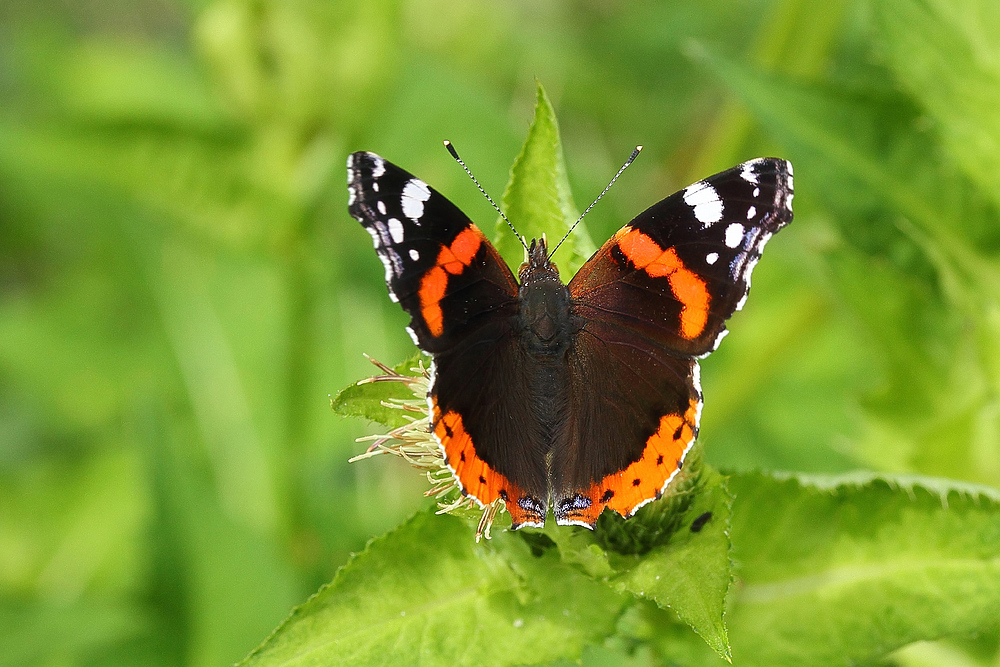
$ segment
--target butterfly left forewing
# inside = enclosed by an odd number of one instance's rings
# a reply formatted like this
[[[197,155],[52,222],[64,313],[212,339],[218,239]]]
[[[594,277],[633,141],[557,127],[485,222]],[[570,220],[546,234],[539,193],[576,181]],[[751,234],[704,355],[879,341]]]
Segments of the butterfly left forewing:
[[[420,348],[429,353],[448,349],[485,318],[516,299],[517,285],[513,275],[492,245],[466,215],[445,197],[411,174],[374,153],[356,152],[348,158],[349,211],[371,235],[375,249],[385,268],[385,277],[391,298],[399,303],[411,317],[409,331]]]

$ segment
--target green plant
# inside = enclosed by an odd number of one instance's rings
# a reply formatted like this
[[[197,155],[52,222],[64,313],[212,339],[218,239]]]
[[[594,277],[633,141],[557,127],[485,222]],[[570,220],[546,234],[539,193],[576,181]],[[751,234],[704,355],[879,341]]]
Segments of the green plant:
[[[345,211],[344,160],[352,150],[372,149],[428,179],[486,229],[494,214],[439,145],[451,138],[491,192],[498,192],[524,138],[535,96],[532,74],[545,81],[559,114],[569,182],[579,199],[597,193],[633,144],[644,143],[643,154],[587,218],[593,241],[604,240],[644,206],[695,180],[757,155],[782,155],[796,164],[796,221],[771,242],[754,275],[754,293],[720,350],[704,361],[703,460],[729,475],[734,571],[725,620],[735,663],[804,664],[882,662],[899,667],[996,667],[1000,630],[985,596],[995,558],[991,492],[965,483],[1000,488],[1000,218],[997,189],[1000,26],[992,0],[633,0],[629,2],[357,0],[14,0],[0,3],[0,667],[211,666],[238,661],[367,542],[429,506],[422,477],[390,456],[352,465],[366,420],[331,418],[327,396],[371,370],[361,352],[395,362],[412,351],[402,311],[387,300],[369,239]],[[716,654],[673,613],[628,593],[611,633],[581,641],[585,665],[710,664]],[[887,573],[894,566],[906,586],[961,571],[969,587],[958,601],[901,595],[877,614],[866,591],[907,590],[887,578],[848,590],[847,572]],[[475,556],[503,545],[502,516],[490,544],[474,545],[474,517],[431,517],[427,530],[468,530],[459,543]],[[543,555],[585,574],[607,549],[560,544]],[[834,582],[776,602],[784,568],[800,582]],[[898,567],[937,561],[934,578]],[[806,549],[830,554],[828,564],[797,558]],[[834,636],[803,635],[803,618]],[[799,470],[777,477],[752,471]],[[922,619],[918,634],[899,630]]]
[[[669,663],[699,665],[721,659],[743,665],[866,663],[910,642],[989,630],[1000,611],[1000,492],[984,487],[929,478],[855,474],[836,477],[739,473],[725,477],[703,462],[698,450],[666,496],[627,521],[605,512],[596,530],[558,526],[501,533],[481,543],[472,512],[457,510],[452,518],[425,510],[385,536],[372,541],[242,664],[249,666],[332,664],[516,665],[578,659],[595,645],[650,657]],[[504,196],[510,218],[527,223],[529,235],[558,237],[572,221],[555,116],[539,85],[535,118]],[[386,382],[361,384],[344,390],[332,404],[338,413],[365,417],[397,429],[413,419],[390,407],[406,405],[405,381],[397,394]],[[533,198],[560,204],[550,210],[532,206]],[[395,370],[403,374],[417,362],[410,359]],[[417,382],[415,394],[426,392],[426,382]],[[738,582],[726,604],[732,578]]]

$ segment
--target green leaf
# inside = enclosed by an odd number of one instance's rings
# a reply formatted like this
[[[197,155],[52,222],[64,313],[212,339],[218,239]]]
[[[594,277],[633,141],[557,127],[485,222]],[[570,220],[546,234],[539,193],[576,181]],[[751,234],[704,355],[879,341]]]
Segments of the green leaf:
[[[731,654],[724,616],[726,595],[732,578],[731,571],[729,529],[732,500],[724,479],[718,472],[706,466],[702,471],[690,505],[681,518],[679,527],[668,543],[642,555],[615,557],[612,562],[621,575],[616,581],[621,587],[634,595],[651,599],[660,606],[674,610],[680,619],[693,628],[718,655],[731,662]]]
[[[809,187],[826,189],[835,200],[874,194],[925,228],[934,229],[946,212],[927,196],[938,193],[914,183],[916,175],[912,167],[927,160],[927,154],[934,151],[926,136],[912,135],[912,124],[917,118],[904,98],[885,95],[868,97],[853,90],[803,84],[782,76],[766,74],[728,60],[706,50],[697,53],[723,82],[751,108],[759,120],[797,149],[796,162],[803,154],[815,163],[810,170],[799,169],[797,182],[806,179],[806,186],[797,188],[802,194]],[[896,151],[886,151],[886,143],[898,144]],[[857,192],[859,183],[867,187],[870,192]]]
[[[648,505],[627,521],[605,512],[595,534],[584,529],[548,528],[545,533],[559,546],[564,561],[576,565],[594,577],[609,581],[615,589],[655,602],[659,607],[672,610],[724,659],[731,660],[724,615],[726,597],[731,578],[729,527],[732,500],[723,477],[713,469],[700,463],[700,450],[695,449],[685,462],[686,477],[680,479],[671,494],[662,500]]]
[[[1000,492],[971,485],[951,486],[943,480],[908,477],[897,480],[872,478],[777,478],[755,473],[732,476],[729,487],[735,492],[732,531],[738,581],[729,618],[730,634],[737,665],[807,665],[856,664],[876,660],[897,648],[915,641],[990,630],[1000,615]]]
[[[520,234],[529,240],[546,236],[551,250],[580,216],[572,200],[555,113],[541,83],[537,81],[537,99],[534,118],[523,146],[511,170],[511,177],[502,198],[505,213]],[[595,247],[582,221],[567,240],[560,251],[561,275],[572,276],[595,251]],[[497,223],[496,246],[509,265],[516,267],[524,261],[524,248],[501,218]]]
[[[996,201],[1000,203],[1000,116],[996,112],[1000,99],[1000,70],[995,66],[1000,49],[1000,20],[994,3],[977,0],[947,3],[905,0],[872,3],[888,63],[905,86],[937,123],[945,146],[957,164]]]
[[[363,380],[341,390],[331,402],[331,407],[335,413],[345,416],[361,417],[391,428],[396,428],[407,423],[405,411],[383,405],[389,400],[409,400],[414,398],[413,391],[405,383],[390,381],[367,382]],[[393,371],[398,374],[414,377],[418,375],[418,371],[414,371],[422,357],[418,351],[412,356],[394,367]]]
[[[547,549],[535,555],[517,533],[502,533],[491,541],[476,545],[472,528],[458,517],[433,515],[430,511],[421,513],[387,535],[372,541],[365,551],[340,570],[333,582],[296,610],[265,643],[242,663],[248,667],[312,665],[510,665],[579,658],[584,644],[608,636],[626,599],[559,561],[557,550]]]
[[[655,664],[669,665],[673,667],[705,667],[711,665],[725,666],[726,661],[710,648],[708,644],[687,625],[679,621],[676,614],[668,609],[662,609],[653,602],[646,600],[634,605],[625,611],[619,619],[617,626],[617,635],[611,640],[605,642],[605,646],[615,640],[619,640],[635,646],[637,641],[642,648],[650,648],[659,659]]]

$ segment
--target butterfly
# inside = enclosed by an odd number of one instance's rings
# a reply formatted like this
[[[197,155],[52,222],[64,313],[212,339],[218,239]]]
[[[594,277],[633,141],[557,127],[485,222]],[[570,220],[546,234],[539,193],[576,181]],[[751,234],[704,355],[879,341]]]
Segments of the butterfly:
[[[770,237],[792,220],[793,174],[790,162],[772,157],[752,160],[693,184],[651,206],[614,234],[565,285],[561,280],[543,237],[527,245],[527,258],[516,277],[486,236],[458,207],[418,178],[374,153],[357,151],[347,158],[349,212],[369,232],[384,269],[390,296],[411,316],[408,332],[418,347],[432,358],[428,399],[432,431],[462,492],[485,506],[502,499],[515,528],[543,525],[550,506],[558,524],[593,527],[606,507],[628,518],[645,504],[660,497],[680,469],[698,433],[702,403],[698,360],[715,350],[726,333],[725,321],[746,302],[752,271]]]

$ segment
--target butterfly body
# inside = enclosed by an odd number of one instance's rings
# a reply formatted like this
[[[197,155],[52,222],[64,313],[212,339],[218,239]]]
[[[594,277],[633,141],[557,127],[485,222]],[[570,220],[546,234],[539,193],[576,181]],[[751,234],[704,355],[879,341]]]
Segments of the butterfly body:
[[[415,177],[375,154],[355,153],[348,159],[349,210],[369,232],[385,269],[390,295],[412,316],[409,330],[416,344],[433,358],[429,403],[433,431],[463,492],[485,505],[502,499],[516,527],[543,525],[550,506],[558,523],[593,527],[605,507],[630,517],[641,505],[660,497],[678,471],[698,432],[702,400],[697,359],[713,351],[725,333],[725,320],[744,303],[752,269],[771,235],[791,220],[792,176],[788,162],[772,158],[754,160],[695,184],[649,208],[617,233],[564,285],[542,239],[534,240],[516,278],[481,231],[453,204]]]

